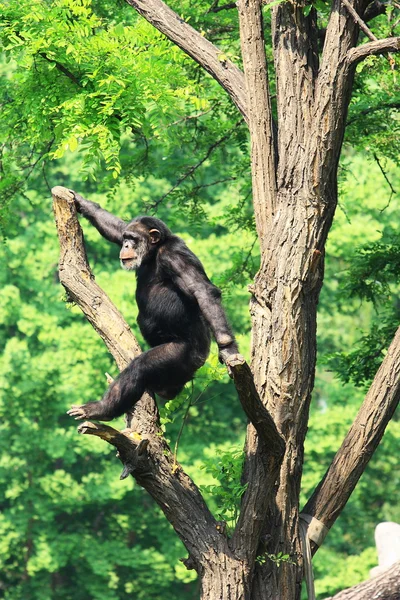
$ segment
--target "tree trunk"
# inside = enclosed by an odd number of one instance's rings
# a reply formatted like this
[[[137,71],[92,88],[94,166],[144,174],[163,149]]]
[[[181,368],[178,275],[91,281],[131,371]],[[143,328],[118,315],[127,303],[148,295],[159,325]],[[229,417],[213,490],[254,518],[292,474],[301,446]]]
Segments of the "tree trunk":
[[[248,600],[250,597],[250,584],[249,571],[244,564],[239,562],[232,557],[223,552],[218,553],[213,549],[206,558],[201,575],[202,586],[201,589],[201,596],[202,600]]]

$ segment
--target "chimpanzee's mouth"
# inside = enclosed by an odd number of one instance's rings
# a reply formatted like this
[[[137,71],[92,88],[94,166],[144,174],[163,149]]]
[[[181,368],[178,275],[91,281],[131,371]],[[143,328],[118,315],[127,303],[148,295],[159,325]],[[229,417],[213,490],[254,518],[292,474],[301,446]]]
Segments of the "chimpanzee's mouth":
[[[126,270],[135,270],[137,267],[137,259],[132,258],[128,258],[126,259],[120,259],[120,263],[122,268]]]

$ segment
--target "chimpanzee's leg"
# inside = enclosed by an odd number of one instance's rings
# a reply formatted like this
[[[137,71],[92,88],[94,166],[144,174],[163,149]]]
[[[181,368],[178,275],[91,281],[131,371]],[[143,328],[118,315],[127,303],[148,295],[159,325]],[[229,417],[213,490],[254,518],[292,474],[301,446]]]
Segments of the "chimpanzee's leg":
[[[172,342],[155,347],[135,358],[110,386],[101,401],[88,403],[80,406],[72,406],[68,413],[77,420],[84,419],[91,419],[109,421],[129,411],[140,398],[146,389],[155,392],[160,391],[164,397],[175,397],[187,381],[191,379],[199,365],[194,365],[190,355],[190,346],[182,342]]]

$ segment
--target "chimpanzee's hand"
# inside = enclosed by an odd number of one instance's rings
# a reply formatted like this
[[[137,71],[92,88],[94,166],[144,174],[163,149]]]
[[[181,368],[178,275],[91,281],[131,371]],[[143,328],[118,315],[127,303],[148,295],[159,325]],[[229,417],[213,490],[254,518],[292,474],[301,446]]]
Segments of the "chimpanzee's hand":
[[[228,358],[231,356],[239,353],[238,347],[236,343],[237,342],[232,342],[232,343],[222,348],[219,348],[219,361],[223,364],[225,364]]]
[[[69,191],[73,194],[74,198],[74,201],[77,212],[81,212],[82,205],[85,201],[84,198],[74,191],[75,190],[69,189]]]
[[[69,416],[73,417],[77,420],[91,419],[105,421],[112,420],[112,417],[108,416],[101,403],[102,402],[90,402],[83,405],[73,405],[67,413]]]
[[[86,414],[85,410],[84,405],[79,406],[77,405],[72,405],[71,409],[67,412],[68,415],[75,418],[75,420],[87,419],[88,417]]]

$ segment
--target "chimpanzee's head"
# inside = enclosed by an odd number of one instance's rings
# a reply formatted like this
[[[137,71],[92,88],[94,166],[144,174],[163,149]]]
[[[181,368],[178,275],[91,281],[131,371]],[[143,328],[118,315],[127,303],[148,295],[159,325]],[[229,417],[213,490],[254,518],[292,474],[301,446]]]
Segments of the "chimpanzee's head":
[[[154,217],[141,216],[136,218],[129,223],[123,233],[123,241],[120,253],[120,262],[123,269],[131,271],[139,268],[141,264],[151,257],[156,252],[158,248],[172,233],[162,221]]]

